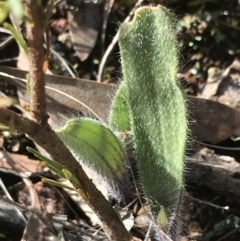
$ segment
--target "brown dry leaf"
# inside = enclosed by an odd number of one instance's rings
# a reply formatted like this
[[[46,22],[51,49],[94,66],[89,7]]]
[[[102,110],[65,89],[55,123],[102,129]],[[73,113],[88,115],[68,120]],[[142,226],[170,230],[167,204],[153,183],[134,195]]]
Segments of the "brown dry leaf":
[[[59,191],[53,186],[45,184],[41,181],[37,182],[38,183],[33,184],[34,188],[35,189],[42,206],[47,213],[52,214],[60,214],[67,213],[67,211],[64,199],[59,195]],[[21,204],[27,207],[31,205],[31,199],[29,195],[29,188],[25,186],[20,189],[18,189],[17,194],[17,201]]]
[[[208,73],[208,78],[205,86],[201,94],[199,94],[199,97],[204,98],[210,99],[240,110],[240,60],[236,58],[233,62],[226,70],[222,71],[218,68],[214,67],[209,68]]]
[[[29,71],[29,59],[25,52],[24,51],[20,46],[19,48],[19,52],[17,64],[17,68],[21,70],[28,71]],[[45,63],[45,70],[44,68],[45,73],[49,74],[53,74],[52,73],[48,68],[47,70],[47,66]]]
[[[206,81],[206,83],[203,89],[201,94],[199,94],[199,97],[206,99],[210,99],[217,94],[218,89],[220,84],[222,80],[222,71],[217,67],[210,67],[208,70],[208,77]]]
[[[13,105],[18,104],[18,99],[14,97],[1,97],[0,95],[0,108],[8,107]]]
[[[74,47],[80,60],[83,61],[87,59],[95,45],[98,35],[99,31],[101,27],[103,13],[104,7],[103,9],[104,4],[84,3],[82,2],[80,6],[78,11],[68,11],[68,20],[73,43]]]
[[[31,240],[40,241],[49,241],[47,240],[55,241],[59,241],[60,239],[56,236],[54,232],[54,228],[49,217],[45,216],[41,214],[37,214],[35,211],[35,213],[31,213],[26,227],[23,236],[22,241],[33,241]]]
[[[67,27],[67,20],[64,18],[58,18],[60,19],[52,20],[51,19],[50,26],[57,34],[61,34],[65,32]]]
[[[104,120],[107,118],[109,111],[111,100],[111,96],[113,96],[118,86],[109,84],[100,84],[96,82],[91,81],[82,79],[76,79],[62,76],[50,75],[46,75],[46,85],[52,88],[54,88],[72,96],[88,105],[92,110]],[[68,117],[70,113],[71,115],[81,111],[87,115],[94,116],[86,108],[79,103],[72,99],[52,90],[47,90],[47,106],[48,110],[51,115],[51,118],[58,117],[58,114],[68,115]],[[25,106],[29,104],[29,99],[26,90],[26,83],[22,82],[19,80],[10,78],[5,76],[1,76],[2,79],[17,86],[21,96],[20,98],[21,106]],[[6,67],[0,66],[0,72],[8,74],[12,76],[16,76],[19,78],[26,78],[27,72],[13,68]]]
[[[29,59],[27,55],[21,47],[19,47],[19,53],[18,57],[17,64],[18,69],[25,70],[25,71],[29,71]]]
[[[240,118],[240,112],[232,108],[217,102],[209,100],[203,99],[194,98],[190,97],[188,102],[190,111],[190,122],[191,136],[196,140],[202,142],[209,142],[214,144],[230,138],[240,136],[240,124],[239,126]]]
[[[239,59],[236,59],[224,72],[221,84],[219,86],[217,94],[217,101],[218,101],[229,106],[237,109],[240,110],[240,63]]]
[[[5,95],[4,93],[0,91],[0,108],[3,108],[18,104],[19,104],[19,102],[18,98],[10,96]]]
[[[16,162],[21,164],[21,166],[25,168],[23,169],[27,172],[31,172],[33,173],[42,171],[44,167],[43,168],[42,162],[36,159],[30,159],[28,156],[24,155],[17,154],[11,153],[10,155]],[[0,168],[4,168],[5,169],[10,170],[13,168],[6,162],[2,161],[2,159],[0,159]]]
[[[68,189],[64,189],[65,191],[78,206],[79,207],[83,210],[85,214],[89,219],[91,223],[93,226],[100,225],[101,225],[101,222],[97,216],[91,208],[86,203],[83,199],[76,191]],[[94,184],[98,189],[105,197],[108,201],[109,197],[109,193],[107,185],[97,177],[96,178],[96,173],[95,173],[89,168],[85,166],[84,169],[84,170],[89,178],[92,180]],[[72,185],[69,180],[62,179],[64,180],[58,180],[63,184],[72,187]]]
[[[190,120],[191,135],[194,139],[202,142],[204,141],[213,143],[217,143],[235,136],[240,136],[240,127],[239,123],[240,119],[240,112],[223,104],[209,100],[188,97]],[[111,101],[111,96],[113,96],[118,86],[115,85],[99,83],[87,80],[70,78],[62,76],[46,75],[46,84],[51,87],[68,94],[83,102],[87,105],[98,115],[104,120],[106,120],[109,112]],[[48,110],[53,120],[59,117],[58,113],[60,113],[66,116],[77,111],[82,111],[90,115],[92,114],[77,102],[61,94],[47,89],[47,96]],[[0,72],[6,73],[23,78],[26,76],[26,72],[11,68],[0,66]],[[4,80],[9,81],[18,86],[22,93],[26,92],[26,84],[16,80],[6,77],[2,77]]]
[[[234,158],[230,158],[225,156],[221,156],[206,150],[204,152],[201,150],[202,154],[197,153],[195,156],[197,158],[187,158],[187,170],[191,170],[188,175],[189,178],[200,185],[208,188],[216,192],[229,198],[230,197],[235,201],[239,202],[240,198],[240,181],[239,177],[240,169],[240,165]]]

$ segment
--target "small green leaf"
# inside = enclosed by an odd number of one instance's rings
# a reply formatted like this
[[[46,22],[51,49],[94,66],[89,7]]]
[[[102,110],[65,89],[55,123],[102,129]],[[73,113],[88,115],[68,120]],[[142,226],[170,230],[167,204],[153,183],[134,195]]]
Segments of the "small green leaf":
[[[161,228],[162,230],[166,231],[168,227],[169,218],[170,214],[168,210],[167,212],[167,209],[163,207],[162,206],[158,214],[157,218],[157,222]]]
[[[73,119],[67,122],[65,126],[61,129],[55,131],[59,137],[70,150],[77,160],[94,170],[103,177],[105,177],[109,181],[115,181],[121,183],[123,182],[125,170],[125,154],[124,147],[122,143],[116,135],[107,127],[101,123],[95,120],[87,119],[81,118],[83,119]]]
[[[62,173],[66,176],[65,177],[71,181],[79,187],[82,187],[78,179],[67,169],[62,169]]]
[[[19,31],[17,30],[13,27],[14,26],[6,22],[4,24],[4,28],[5,28],[10,31],[16,40],[17,42],[20,46],[21,47],[22,47],[25,53],[28,54],[29,50],[28,51],[28,47],[26,43],[21,34],[22,33],[17,32]]]
[[[51,18],[53,9],[54,9],[56,0],[51,0],[49,4],[48,2],[47,10],[46,11],[45,18],[43,23],[44,29],[46,29],[49,23],[50,19]]]
[[[118,205],[114,205],[113,210],[114,208],[114,210],[117,214],[120,220],[121,220],[121,216],[120,211]]]
[[[81,197],[86,201],[88,202],[89,200],[89,196],[87,194],[83,189],[81,184],[77,178],[67,169],[62,169],[62,171],[67,179],[68,179],[77,186],[76,190]]]
[[[109,124],[112,129],[116,131],[122,132],[129,131],[130,129],[130,122],[128,106],[126,98],[126,86],[124,81],[123,81],[120,86],[116,94],[113,102],[111,108],[109,118]]]
[[[57,168],[55,164],[57,164],[53,162],[54,163],[52,166],[50,163],[44,162],[45,166],[49,168],[49,169],[60,177],[65,178],[65,176],[62,171],[58,166]]]
[[[25,148],[36,157],[40,160],[44,162],[45,162],[45,164],[48,168],[61,177],[65,178],[65,176],[62,171],[62,167],[58,164],[52,160],[46,157],[36,150],[30,147]]]
[[[47,157],[46,157],[43,155],[38,151],[30,147],[25,148],[31,153],[35,155],[34,156],[38,158],[38,159],[50,164],[50,165],[54,165],[56,168],[60,168],[62,167],[55,162]]]
[[[0,2],[0,22],[1,24],[5,21],[9,14],[10,10],[10,4],[6,2]]]
[[[235,142],[240,141],[240,137],[232,137],[231,140]]]
[[[7,126],[3,125],[0,124],[0,130],[1,132],[6,131],[11,131],[11,128]]]
[[[45,178],[43,178],[41,179],[43,183],[45,183],[55,186],[68,189],[71,190],[75,190],[74,188],[67,185],[51,179]]]

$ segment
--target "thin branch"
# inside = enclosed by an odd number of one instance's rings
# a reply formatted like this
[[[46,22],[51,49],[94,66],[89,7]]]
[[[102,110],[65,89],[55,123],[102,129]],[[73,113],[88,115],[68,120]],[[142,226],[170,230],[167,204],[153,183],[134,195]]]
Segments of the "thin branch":
[[[51,54],[55,55],[66,69],[71,76],[71,77],[76,78],[78,78],[79,77],[77,72],[74,68],[72,65],[72,69],[75,71],[73,72],[69,66],[70,64],[71,66],[71,63],[63,58],[61,55],[52,48],[50,48],[50,50]]]
[[[106,233],[112,241],[130,241],[132,238],[131,234],[127,231],[123,224],[113,209],[110,204],[87,176],[79,162],[75,159],[69,150],[58,137],[47,122],[46,102],[45,85],[44,72],[45,52],[43,44],[44,44],[44,12],[40,1],[30,0],[25,0],[29,21],[27,21],[27,35],[29,50],[29,58],[30,68],[29,72],[30,86],[30,105],[32,117],[32,121],[7,109],[0,108],[1,115],[0,118],[0,123],[9,126],[14,126],[15,129],[30,136],[36,143],[47,151],[56,162],[64,168],[69,170],[80,182],[81,186],[76,188],[81,188],[86,197],[86,201],[99,218]]]
[[[104,69],[107,59],[109,55],[112,51],[117,43],[119,36],[119,30],[118,30],[111,43],[108,47],[103,56],[99,66],[97,78],[97,82],[101,82],[102,80]],[[131,18],[132,16],[140,5],[142,4],[144,0],[138,0],[129,14],[125,19],[123,23],[127,23]]]
[[[101,53],[102,57],[101,55],[102,58],[104,54],[105,39],[106,35],[107,24],[110,13],[114,2],[114,0],[107,0],[104,7],[104,11],[102,27],[101,40]]]
[[[0,151],[0,159],[1,159],[7,162],[19,175],[22,179],[29,191],[29,193],[31,197],[31,207],[41,211],[41,204],[36,191],[32,183],[29,178],[24,172],[19,164],[13,160],[11,156],[5,151]]]
[[[7,189],[3,182],[1,178],[0,179],[0,188],[1,188],[3,192],[10,201],[14,202],[14,201]],[[1,157],[0,155],[0,159],[1,161]]]
[[[54,160],[64,168],[68,169],[73,175],[77,177],[82,186],[83,191],[87,194],[88,198],[89,198],[87,202],[102,222],[103,227],[106,233],[107,233],[111,240],[118,241],[128,241],[132,240],[131,234],[127,231],[108,201],[104,197],[101,193],[87,176],[79,162],[75,160],[75,159],[68,149],[58,137],[56,134],[47,123],[39,124],[33,121],[23,117],[7,109],[0,108],[1,115],[0,116],[0,123],[7,125],[14,125],[15,129],[21,132],[26,133],[39,145],[45,149],[51,156]]]
[[[13,199],[9,193],[3,182],[1,178],[0,179],[0,186],[2,189],[7,198],[10,202],[15,203]],[[20,210],[19,207],[16,206],[16,210],[18,214],[22,219],[22,221],[25,223],[23,224],[27,224],[27,220],[26,218]],[[0,204],[0,208],[1,210],[1,206]],[[0,158],[1,160],[1,156]],[[4,214],[3,216],[5,216]],[[2,200],[1,201],[2,203]],[[1,215],[2,217],[2,214]]]

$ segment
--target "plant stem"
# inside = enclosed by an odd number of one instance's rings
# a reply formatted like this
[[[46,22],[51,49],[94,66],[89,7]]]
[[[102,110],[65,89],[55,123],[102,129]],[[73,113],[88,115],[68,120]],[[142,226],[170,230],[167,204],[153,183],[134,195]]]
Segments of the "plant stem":
[[[47,122],[46,98],[45,89],[45,83],[44,68],[45,62],[44,37],[44,13],[41,1],[31,0],[25,0],[29,20],[26,22],[27,28],[27,35],[29,50],[29,59],[30,99],[30,104],[32,120],[23,117],[7,109],[0,108],[1,115],[0,118],[0,123],[7,125],[14,124],[14,128],[20,132],[28,134],[33,140],[47,151],[56,162],[64,168],[69,170],[79,181],[84,192],[87,194],[88,200],[87,202],[99,218],[106,233],[112,241],[130,241],[132,238],[131,234],[127,231],[110,204],[87,176],[79,162],[75,159],[69,150],[58,137]]]
[[[99,218],[105,231],[111,240],[116,241],[128,241],[132,240],[131,234],[127,231],[110,204],[87,176],[79,163],[75,159],[72,155],[69,150],[58,137],[56,134],[47,123],[40,125],[33,121],[23,117],[7,109],[0,108],[1,115],[0,118],[0,123],[5,125],[9,125],[9,123],[14,123],[14,128],[19,131],[23,133],[27,133],[33,140],[47,151],[55,161],[63,167],[67,169],[77,177],[81,184],[84,191],[88,196],[89,199],[88,204],[93,210]]]
[[[34,120],[38,123],[43,123],[47,121],[46,102],[45,85],[44,66],[45,56],[45,52],[43,44],[44,44],[44,25],[43,27],[44,14],[42,5],[37,3],[35,0],[26,0],[27,13],[30,21],[26,21],[27,32],[27,36],[29,49],[29,68],[30,90],[30,105],[32,117],[33,121]]]

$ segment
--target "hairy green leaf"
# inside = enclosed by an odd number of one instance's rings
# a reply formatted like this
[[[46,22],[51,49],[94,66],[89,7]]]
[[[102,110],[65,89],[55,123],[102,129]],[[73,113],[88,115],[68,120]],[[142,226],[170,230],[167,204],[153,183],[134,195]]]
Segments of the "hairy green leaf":
[[[8,2],[10,5],[11,11],[13,14],[13,15],[19,19],[21,19],[23,16],[23,4],[21,0],[8,0]]]
[[[93,169],[99,174],[104,177],[111,182],[114,181],[122,183],[124,178],[125,168],[125,154],[124,147],[122,143],[114,133],[107,127],[99,122],[94,120],[81,118],[82,119],[73,119],[67,122],[65,126],[61,129],[55,131],[57,134],[64,143],[70,150],[77,160],[81,161],[83,163],[87,166]]]
[[[130,129],[130,123],[128,106],[126,98],[126,86],[124,81],[123,81],[120,86],[116,94],[112,104],[109,116],[109,124],[113,130],[121,132],[129,131]]]
[[[145,7],[138,9],[132,22],[121,25],[119,42],[122,67],[124,80],[126,85],[126,98],[129,108],[131,127],[133,135],[139,172],[144,192],[151,205],[152,210],[157,214],[161,207],[175,211],[180,205],[183,180],[185,148],[187,136],[187,119],[185,99],[183,92],[178,83],[176,77],[178,66],[178,49],[176,44],[174,30],[171,15],[164,7],[159,6],[157,7]],[[160,221],[167,213],[160,213]],[[164,224],[164,219],[160,223]]]

